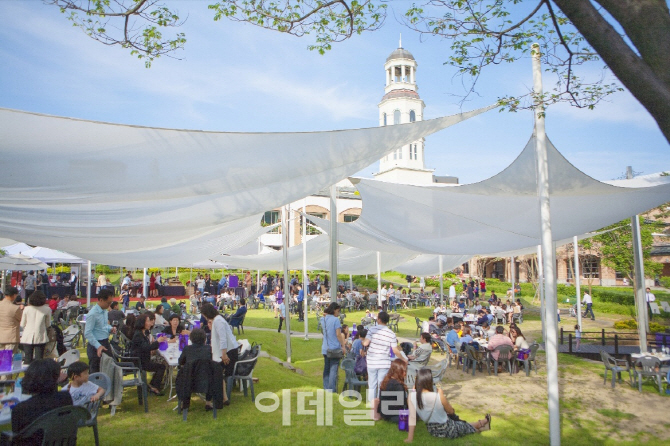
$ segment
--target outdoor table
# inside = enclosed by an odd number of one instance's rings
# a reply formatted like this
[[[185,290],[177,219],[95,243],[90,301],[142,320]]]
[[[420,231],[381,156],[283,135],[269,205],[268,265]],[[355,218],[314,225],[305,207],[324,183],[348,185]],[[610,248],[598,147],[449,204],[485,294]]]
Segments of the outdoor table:
[[[174,379],[175,377],[174,372],[178,366],[178,360],[182,352],[179,349],[179,341],[172,343],[168,343],[168,347],[167,350],[157,350],[164,358],[169,366],[168,371],[168,378],[170,385],[170,389],[168,397],[168,401],[170,401],[178,395],[172,395],[175,385]],[[189,342],[190,345],[190,339]]]
[[[2,410],[0,413],[0,425],[6,425],[11,423],[11,410]],[[23,402],[31,398],[32,395],[22,394],[18,396],[19,402]],[[6,396],[0,400],[0,404],[8,400],[14,396],[10,394]]]
[[[163,296],[185,296],[185,288],[184,286],[180,286],[164,285],[162,288],[163,292]]]
[[[649,352],[647,353],[633,353],[630,355],[632,359],[636,360],[646,356],[650,356],[659,359],[662,363],[666,362],[670,362],[670,355],[664,353],[658,352],[656,354]]]
[[[73,294],[72,291],[72,287],[68,285],[58,285],[56,286],[52,286],[46,287],[47,292],[46,293],[48,300],[52,296],[56,294],[62,297]]]

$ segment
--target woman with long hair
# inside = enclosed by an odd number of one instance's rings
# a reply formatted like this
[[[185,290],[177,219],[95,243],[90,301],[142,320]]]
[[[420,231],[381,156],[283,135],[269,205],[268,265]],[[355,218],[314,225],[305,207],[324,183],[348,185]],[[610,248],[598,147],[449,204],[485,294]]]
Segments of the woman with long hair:
[[[458,419],[454,409],[446,398],[441,388],[434,389],[431,369],[423,368],[418,371],[415,383],[415,389],[410,392],[409,399],[410,421],[407,442],[413,442],[417,414],[423,420],[430,435],[434,437],[454,439],[465,435],[482,432],[491,428],[491,414],[486,414],[485,419],[470,423]]]
[[[407,399],[407,388],[405,381],[407,370],[407,365],[402,359],[396,359],[391,362],[389,370],[380,385],[380,403],[378,407],[378,411],[383,419],[396,423],[398,422],[399,415],[399,411],[408,408]]]

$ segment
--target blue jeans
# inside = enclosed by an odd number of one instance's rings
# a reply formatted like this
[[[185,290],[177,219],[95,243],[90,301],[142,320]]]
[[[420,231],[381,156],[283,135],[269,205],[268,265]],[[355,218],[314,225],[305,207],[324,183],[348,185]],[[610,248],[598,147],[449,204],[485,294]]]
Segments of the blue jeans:
[[[340,359],[332,359],[327,357],[327,355],[323,355],[324,357],[323,384],[323,386],[326,391],[337,392],[338,384],[338,370]]]
[[[372,402],[372,400],[378,397],[378,393],[379,387],[389,370],[388,368],[379,369],[375,368],[368,368],[368,401]]]

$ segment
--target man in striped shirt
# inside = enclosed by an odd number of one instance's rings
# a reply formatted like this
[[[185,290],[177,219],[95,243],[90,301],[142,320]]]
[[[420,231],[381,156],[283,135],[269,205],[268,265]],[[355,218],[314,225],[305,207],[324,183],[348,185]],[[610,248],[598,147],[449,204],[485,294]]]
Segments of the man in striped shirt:
[[[404,360],[398,345],[396,334],[386,326],[390,320],[388,313],[382,311],[378,314],[377,325],[369,329],[363,344],[367,349],[368,385],[368,400],[373,403],[374,410],[379,401],[377,397],[378,388],[389,370],[391,363],[390,351],[392,350],[395,356]]]

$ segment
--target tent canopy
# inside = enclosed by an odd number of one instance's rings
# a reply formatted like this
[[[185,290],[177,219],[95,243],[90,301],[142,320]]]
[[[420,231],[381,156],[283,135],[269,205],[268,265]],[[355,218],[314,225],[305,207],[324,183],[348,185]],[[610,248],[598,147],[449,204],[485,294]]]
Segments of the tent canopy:
[[[209,240],[227,236],[240,228],[234,224],[254,215],[258,227],[261,213],[312,194],[353,174],[397,148],[492,108],[414,123],[363,129],[299,133],[232,133],[153,128],[88,121],[3,109],[0,113],[0,236],[65,250],[100,263],[124,265],[123,255],[131,254],[133,264],[150,264],[162,259],[152,251],[178,246],[185,264],[209,258],[234,247],[213,245]],[[30,188],[15,167],[24,163],[26,158],[31,160]],[[194,159],[202,160],[197,170],[190,168]],[[292,175],[277,175],[289,171]]]
[[[37,270],[44,270],[48,269],[48,265],[37,259],[20,254],[12,254],[0,258],[0,270],[24,271]]]
[[[87,263],[87,260],[82,259],[68,253],[52,249],[37,246],[27,251],[23,252],[23,255],[30,257],[49,264],[54,263],[81,264]]]

